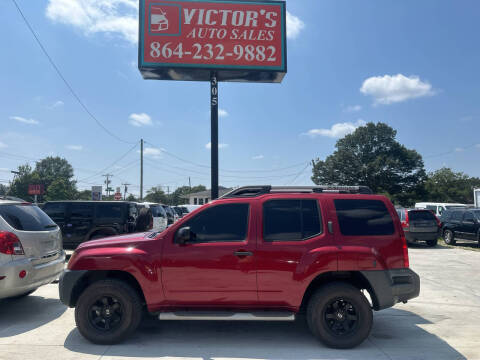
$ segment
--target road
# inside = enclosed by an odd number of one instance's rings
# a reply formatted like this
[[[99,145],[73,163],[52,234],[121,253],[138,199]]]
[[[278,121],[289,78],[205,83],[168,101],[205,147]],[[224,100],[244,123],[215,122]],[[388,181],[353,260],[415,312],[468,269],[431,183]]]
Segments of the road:
[[[217,360],[226,359],[279,359],[284,360],[337,359],[436,359],[480,359],[480,349],[478,335],[480,328],[480,252],[440,247],[433,249],[419,246],[410,249],[410,262],[412,267],[421,277],[421,296],[405,304],[400,304],[391,309],[375,313],[373,330],[368,340],[360,346],[352,350],[335,350],[326,348],[312,337],[302,320],[291,323],[275,323],[171,322],[145,321],[134,335],[123,344],[112,346],[100,346],[91,344],[84,340],[75,328],[74,311],[61,304],[58,299],[58,284],[52,284],[41,288],[27,298],[15,301],[5,300],[0,302],[0,359],[63,359],[175,359]]]

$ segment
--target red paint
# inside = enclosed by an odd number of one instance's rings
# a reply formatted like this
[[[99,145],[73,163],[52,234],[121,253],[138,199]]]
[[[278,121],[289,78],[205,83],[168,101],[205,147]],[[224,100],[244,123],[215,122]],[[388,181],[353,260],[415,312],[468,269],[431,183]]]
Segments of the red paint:
[[[37,185],[29,185],[28,188],[28,194],[31,195],[43,195],[44,193],[44,186],[43,184],[39,184]]]
[[[27,274],[28,273],[24,270],[22,270],[21,272],[20,270],[19,277],[19,278],[24,279]]]
[[[143,11],[140,15],[143,20],[143,43],[140,39],[141,54],[143,54],[143,64],[203,65],[223,67],[241,67],[284,68],[286,59],[285,48],[283,44],[285,35],[283,27],[284,21],[283,4],[263,2],[252,3],[246,2],[198,1],[144,0]]]
[[[253,308],[278,308],[298,311],[307,287],[318,276],[329,272],[344,271],[379,270],[408,267],[408,256],[399,219],[393,206],[385,196],[328,194],[269,194],[253,198],[217,200],[186,216],[155,238],[149,238],[147,234],[133,234],[92,241],[80,245],[67,265],[70,270],[115,270],[128,272],[136,278],[142,289],[149,310],[153,312],[174,308],[190,307]],[[322,214],[323,233],[306,241],[293,242],[264,242],[262,237],[263,231],[262,207],[264,202],[273,199],[316,199]],[[174,243],[175,232],[191,218],[211,207],[222,203],[250,203],[249,226],[247,238],[244,242],[224,242],[181,245]],[[353,237],[341,235],[335,210],[333,199],[352,198],[361,199],[373,199],[383,201],[394,220],[395,234],[387,236]],[[253,252],[253,256],[238,257],[233,254],[237,251]],[[328,230],[328,221],[333,222],[333,235]]]

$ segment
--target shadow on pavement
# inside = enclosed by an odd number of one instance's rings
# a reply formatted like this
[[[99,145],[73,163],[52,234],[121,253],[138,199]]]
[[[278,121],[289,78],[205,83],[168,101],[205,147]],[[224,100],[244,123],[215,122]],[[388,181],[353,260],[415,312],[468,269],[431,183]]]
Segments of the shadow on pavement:
[[[67,307],[60,303],[58,299],[45,298],[41,296],[36,296],[35,293],[25,297],[16,299],[6,299],[0,300],[0,338],[13,336],[24,333],[37,328],[58,318],[67,310]]]
[[[72,330],[65,340],[64,346],[73,352],[117,358],[130,357],[151,358],[170,357],[174,358],[183,357],[207,360],[223,358],[282,359],[282,360],[335,359],[465,359],[465,357],[440,338],[422,329],[419,325],[430,324],[427,320],[411,312],[394,309],[390,309],[374,314],[374,325],[369,339],[355,349],[349,350],[328,349],[312,337],[304,321],[297,320],[293,323],[255,322],[164,322],[145,320],[135,334],[121,344],[110,346],[105,352],[84,340],[76,329]]]

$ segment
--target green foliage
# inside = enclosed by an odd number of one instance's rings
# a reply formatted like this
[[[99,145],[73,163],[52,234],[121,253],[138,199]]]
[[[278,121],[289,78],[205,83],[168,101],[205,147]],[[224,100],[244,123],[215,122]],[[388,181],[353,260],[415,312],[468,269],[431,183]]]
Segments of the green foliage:
[[[184,199],[183,196],[185,196],[191,193],[201,192],[206,190],[206,187],[203,185],[199,185],[191,188],[189,186],[185,186],[177,188],[170,196],[169,199],[169,204],[175,205],[179,205],[188,203],[188,199]]]
[[[66,179],[60,177],[53,181],[48,187],[46,191],[45,199],[46,201],[65,200],[70,200],[76,198],[76,190],[72,187],[70,182]]]
[[[9,190],[9,187],[3,184],[0,184],[0,196],[4,196],[8,194]]]
[[[425,183],[425,188],[428,194],[428,200],[436,202],[447,202],[471,204],[474,202],[473,195],[473,188],[480,188],[480,178],[474,177],[470,177],[464,173],[460,172],[454,172],[449,168],[443,168],[428,174],[428,177]]]
[[[138,202],[138,200],[133,194],[129,194],[126,199],[127,201]]]
[[[364,185],[368,186],[376,193],[385,193],[395,202],[402,205],[410,205],[418,198],[423,196],[424,192],[423,185],[426,175],[422,158],[415,150],[408,149],[396,140],[396,130],[383,123],[369,123],[364,126],[360,127],[353,133],[337,141],[335,152],[323,161],[319,159],[313,161],[313,173],[312,180],[315,184]]]
[[[92,200],[92,194],[91,190],[84,190],[77,193],[76,198],[78,200]]]
[[[160,187],[152,187],[151,189],[147,191],[147,195],[144,197],[144,201],[149,202],[159,203],[166,204],[167,202],[167,196],[164,192]]]

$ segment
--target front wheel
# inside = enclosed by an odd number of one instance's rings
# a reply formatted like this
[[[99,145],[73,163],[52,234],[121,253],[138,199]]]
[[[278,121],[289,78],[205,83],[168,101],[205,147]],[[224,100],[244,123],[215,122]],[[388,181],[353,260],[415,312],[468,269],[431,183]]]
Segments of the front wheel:
[[[360,290],[349,284],[345,283],[332,283],[323,286],[317,290],[308,303],[307,312],[307,322],[312,333],[322,342],[329,347],[343,349],[352,348],[363,342],[368,336],[372,327],[373,317],[371,308],[369,303]]]
[[[127,284],[121,281],[113,280],[103,280],[94,283],[87,288],[81,295],[77,302],[75,310],[75,318],[76,324],[81,334],[90,341],[97,344],[114,344],[121,341],[130,334],[135,331],[139,324],[142,316],[142,306],[139,296],[136,291]]]
[[[447,245],[455,245],[455,240],[454,233],[450,230],[448,229],[444,231],[444,240]]]

